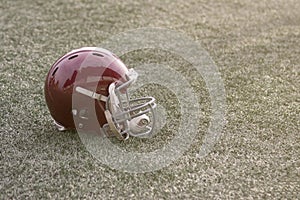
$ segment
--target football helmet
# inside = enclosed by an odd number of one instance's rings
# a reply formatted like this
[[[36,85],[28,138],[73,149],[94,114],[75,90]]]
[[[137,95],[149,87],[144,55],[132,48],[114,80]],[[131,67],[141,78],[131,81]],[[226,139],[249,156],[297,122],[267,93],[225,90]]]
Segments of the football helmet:
[[[130,85],[136,81],[138,76],[137,72],[132,69],[128,69],[122,61],[115,55],[109,51],[101,48],[93,47],[84,47],[70,52],[61,57],[53,64],[48,73],[46,78],[44,92],[47,105],[55,124],[60,131],[75,129],[80,129],[84,131],[94,131],[109,136],[115,136],[122,140],[126,140],[129,136],[142,137],[150,137],[153,133],[155,122],[155,111],[156,105],[154,97],[144,97],[133,99],[130,98],[129,91]]]

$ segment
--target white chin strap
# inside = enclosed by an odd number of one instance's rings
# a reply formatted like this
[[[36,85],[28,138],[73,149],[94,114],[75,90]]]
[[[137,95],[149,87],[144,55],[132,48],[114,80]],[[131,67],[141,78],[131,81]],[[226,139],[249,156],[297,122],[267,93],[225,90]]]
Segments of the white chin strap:
[[[131,133],[132,131],[133,137],[134,135],[135,134],[139,134],[137,133],[143,132],[149,128],[147,126],[150,122],[150,118],[145,114],[142,115],[137,117],[132,119],[132,120],[129,121],[129,126]]]

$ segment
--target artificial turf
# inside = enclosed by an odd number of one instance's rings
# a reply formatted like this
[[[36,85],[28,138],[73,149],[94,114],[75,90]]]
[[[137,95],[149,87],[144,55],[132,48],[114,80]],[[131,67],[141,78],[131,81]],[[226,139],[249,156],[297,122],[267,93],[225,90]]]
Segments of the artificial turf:
[[[68,0],[64,1],[24,0],[9,1],[3,0],[0,3],[0,92],[0,133],[1,137],[0,172],[0,199],[75,199],[79,198],[96,199],[274,199],[299,199],[300,188],[299,161],[299,131],[299,115],[300,83],[299,79],[300,59],[300,0],[266,0],[244,1],[240,0],[194,1],[181,0],[175,1],[124,1]],[[45,103],[43,90],[45,77],[50,67],[56,59],[70,50],[85,46],[97,46],[112,35],[142,27],[160,27],[175,30],[190,37],[207,51],[218,67],[224,83],[226,94],[226,125],[219,140],[209,154],[202,159],[197,156],[209,123],[210,109],[209,95],[202,77],[193,77],[193,73],[189,71],[191,66],[168,52],[146,50],[131,53],[120,58],[129,66],[136,66],[140,63],[161,63],[168,64],[184,74],[198,95],[202,116],[199,122],[197,136],[189,149],[180,158],[161,170],[144,173],[129,173],[113,169],[95,160],[83,145],[77,133],[70,131],[62,133],[57,131],[53,125]],[[152,151],[162,146],[174,136],[173,129],[177,128],[176,121],[167,125],[164,135],[157,135],[153,140],[144,140],[132,138],[125,142],[113,141],[117,145],[129,151]],[[162,89],[157,92],[160,103],[172,108],[167,113],[169,118],[178,117],[178,101],[172,101],[172,92]]]

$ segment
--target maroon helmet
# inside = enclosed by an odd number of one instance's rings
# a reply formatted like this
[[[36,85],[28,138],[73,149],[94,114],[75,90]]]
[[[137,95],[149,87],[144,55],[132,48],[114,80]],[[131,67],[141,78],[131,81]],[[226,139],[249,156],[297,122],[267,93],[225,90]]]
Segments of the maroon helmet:
[[[120,139],[127,139],[129,135],[139,137],[148,137],[152,134],[155,121],[155,108],[156,106],[154,97],[144,97],[136,99],[130,99],[128,91],[129,86],[135,82],[137,78],[137,73],[132,69],[128,69],[119,58],[107,50],[101,48],[91,47],[85,47],[80,49],[74,50],[66,54],[56,61],[48,72],[45,84],[45,99],[51,115],[57,127],[60,131],[74,129],[80,129],[86,131],[93,131],[116,136]]]

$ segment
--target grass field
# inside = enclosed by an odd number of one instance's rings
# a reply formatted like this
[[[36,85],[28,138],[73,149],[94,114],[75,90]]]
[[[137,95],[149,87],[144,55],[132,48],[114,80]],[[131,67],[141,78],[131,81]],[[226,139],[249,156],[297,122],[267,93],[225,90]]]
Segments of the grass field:
[[[278,199],[299,199],[300,187],[300,136],[299,112],[300,90],[300,0],[223,0],[211,1],[207,0],[147,1],[121,1],[71,0],[61,1],[27,0],[17,1],[0,0],[0,92],[0,145],[0,199],[75,199],[79,198],[96,199]],[[190,37],[207,50],[219,69],[225,85],[227,106],[226,119],[227,123],[218,142],[208,156],[200,159],[196,156],[205,134],[209,117],[205,115],[198,128],[199,133],[190,149],[179,159],[169,166],[158,171],[139,174],[132,174],[112,169],[96,161],[84,147],[77,133],[73,132],[60,133],[54,128],[45,103],[43,91],[45,77],[50,67],[56,59],[70,50],[85,46],[98,46],[101,42],[114,34],[142,27],[161,27],[175,30]],[[125,63],[131,65],[141,62],[158,61],[188,68],[187,64],[167,53],[162,57],[153,52],[145,52],[146,57],[137,52],[123,57]],[[126,143],[119,143],[123,148],[133,149],[140,146],[145,149],[165,144],[164,137],[159,136],[154,140],[145,141],[131,139]],[[199,89],[203,113],[209,113],[209,102],[207,91]],[[193,82],[195,88],[203,88],[203,80]]]

